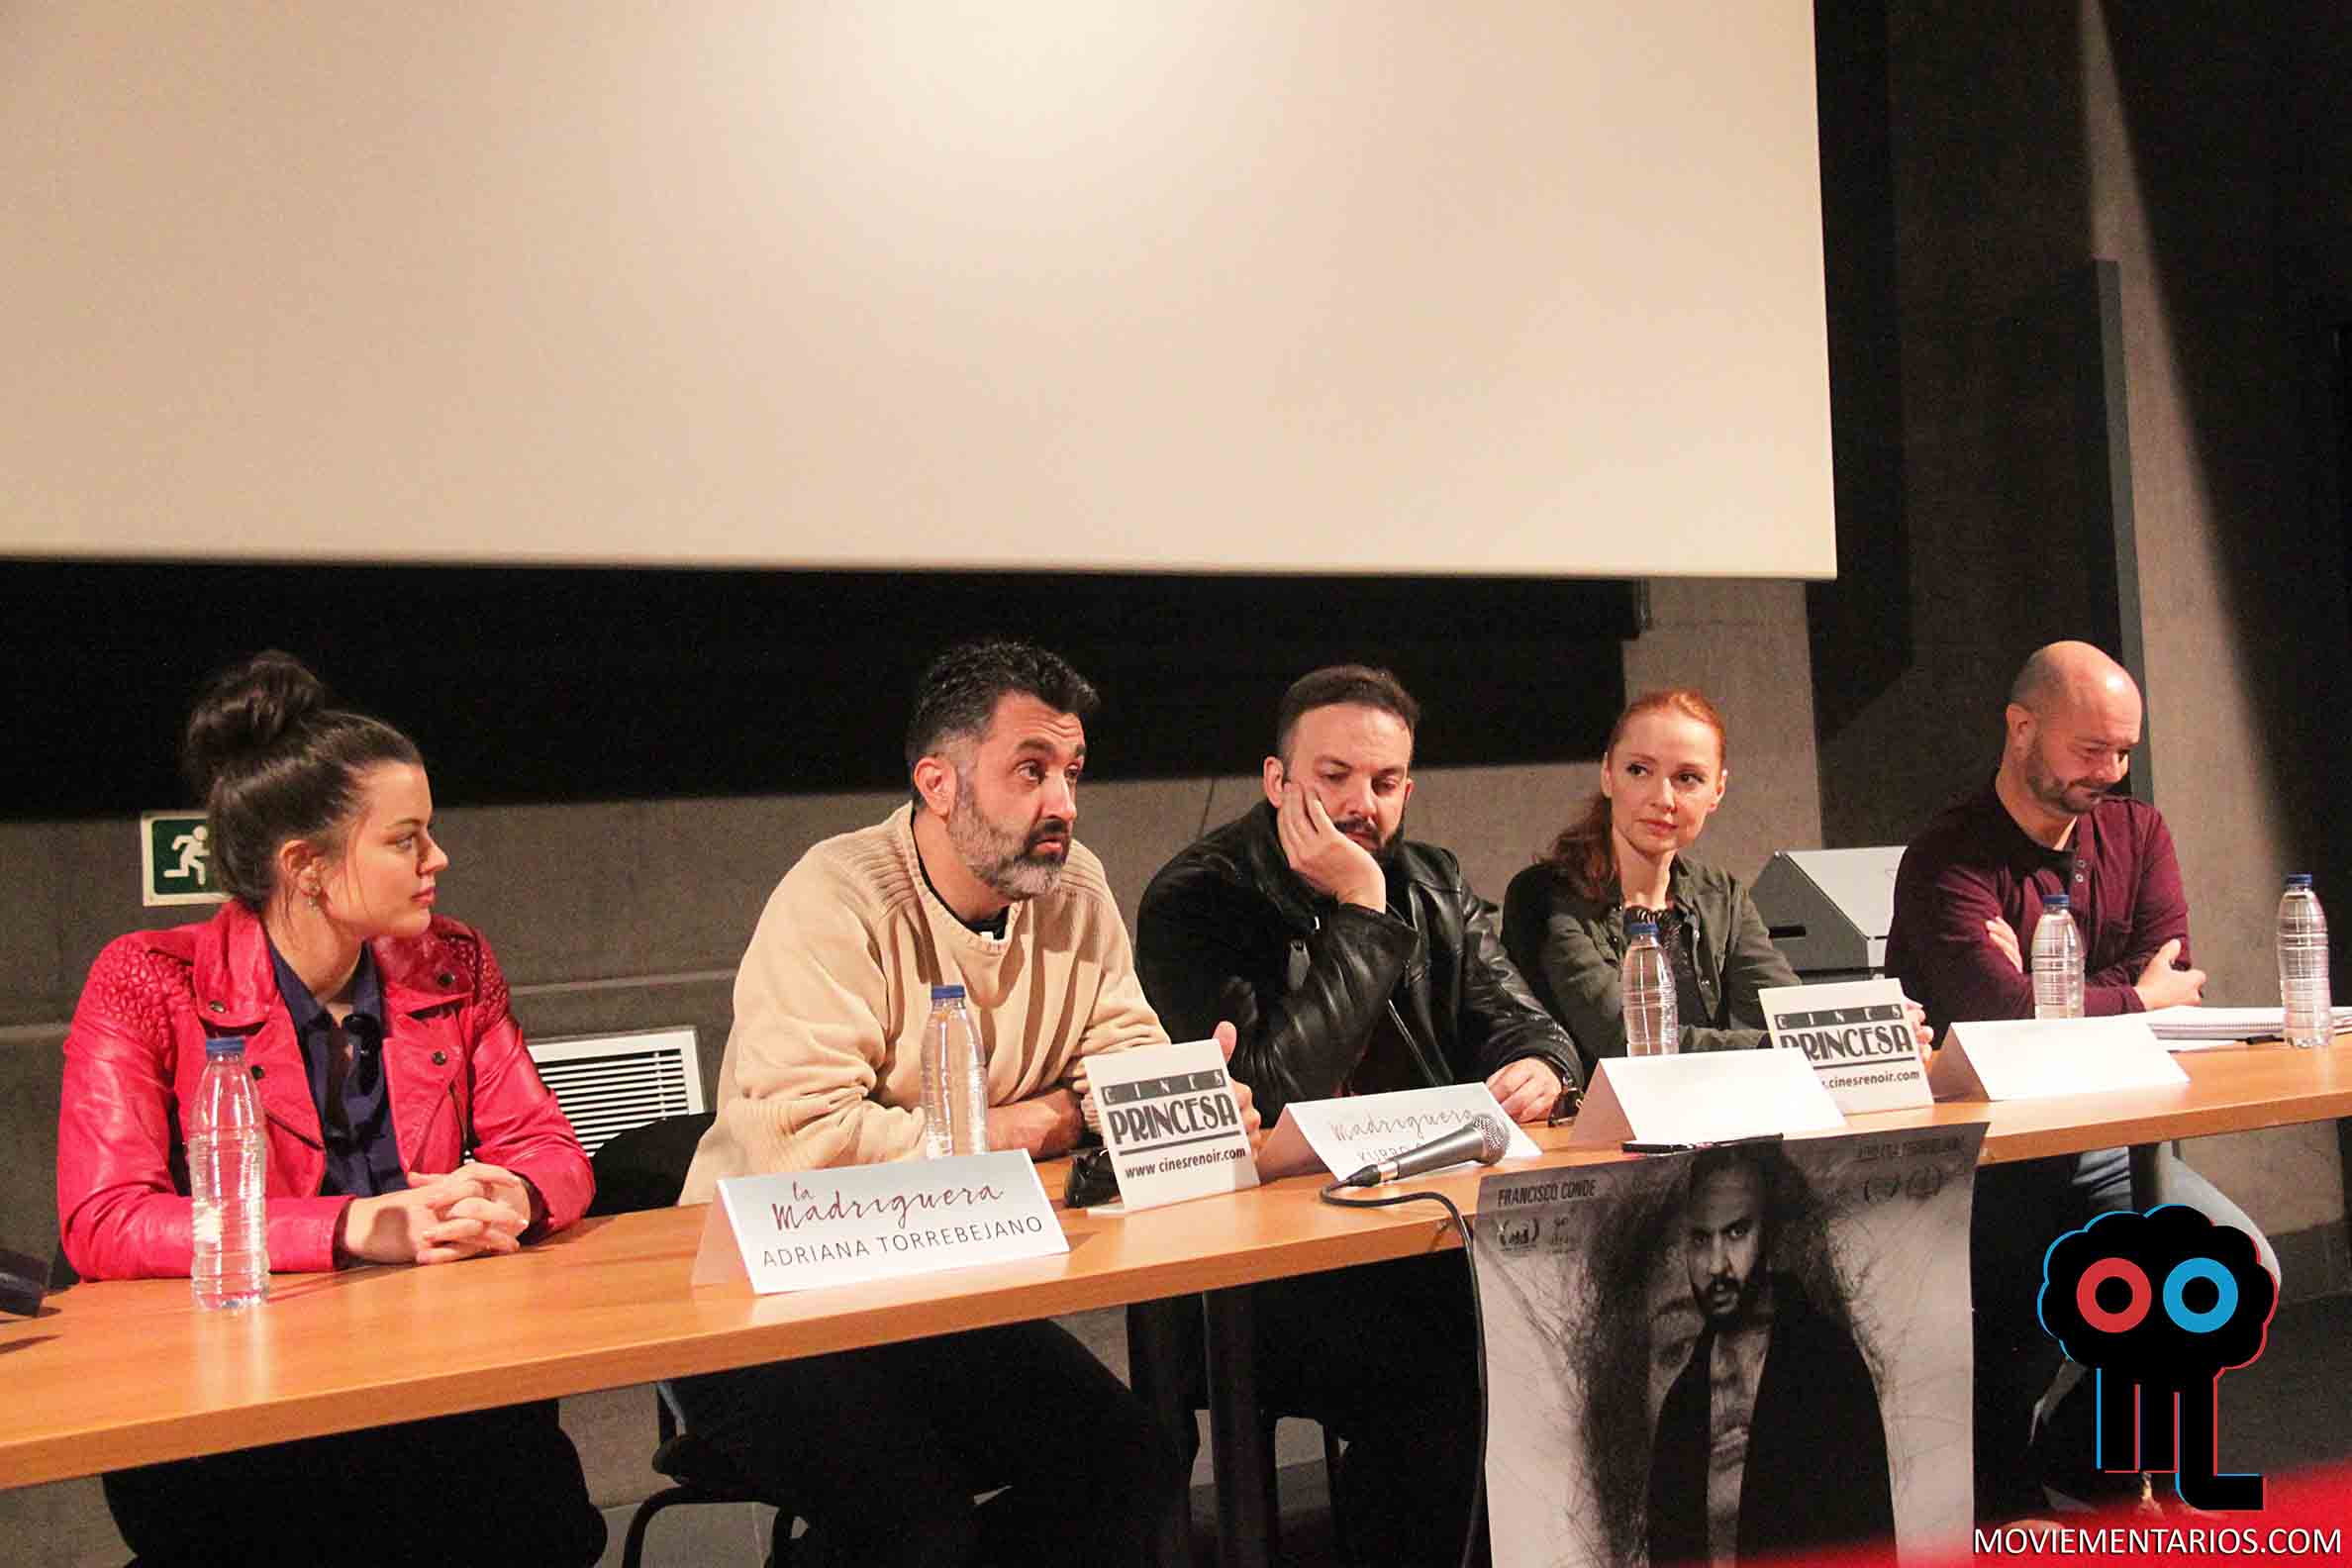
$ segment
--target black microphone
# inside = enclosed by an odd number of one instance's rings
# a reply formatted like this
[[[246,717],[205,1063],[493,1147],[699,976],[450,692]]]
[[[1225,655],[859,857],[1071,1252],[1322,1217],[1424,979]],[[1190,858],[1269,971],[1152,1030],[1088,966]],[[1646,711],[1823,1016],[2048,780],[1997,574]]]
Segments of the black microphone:
[[[1480,1114],[1454,1129],[1391,1159],[1368,1165],[1341,1179],[1340,1186],[1370,1187],[1416,1176],[1424,1172],[1472,1160],[1482,1164],[1493,1164],[1503,1156],[1509,1145],[1509,1132],[1493,1116]]]

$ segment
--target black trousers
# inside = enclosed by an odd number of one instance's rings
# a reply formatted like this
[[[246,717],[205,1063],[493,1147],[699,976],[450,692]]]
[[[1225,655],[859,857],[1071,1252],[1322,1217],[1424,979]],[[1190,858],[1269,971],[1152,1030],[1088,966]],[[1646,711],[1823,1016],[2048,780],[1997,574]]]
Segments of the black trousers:
[[[675,1380],[670,1388],[689,1427],[810,1525],[794,1560],[881,1568],[958,1568],[973,1563],[1130,1563],[1148,1559],[1174,1510],[1184,1505],[1186,1473],[1172,1443],[1127,1388],[1063,1328],[1039,1321]],[[974,1494],[1005,1488],[980,1508]]]
[[[1254,1287],[1260,1403],[1270,1412],[1311,1417],[1348,1440],[1334,1499],[1352,1555],[1360,1562],[1443,1567],[1459,1561],[1478,1482],[1477,1335],[1470,1309],[1466,1253],[1445,1253],[1293,1277]]]
[[[102,1486],[118,1528],[144,1568],[168,1565],[336,1563],[532,1565],[582,1568],[597,1561],[607,1540],[605,1521],[588,1498],[577,1452],[558,1424],[556,1402],[546,1401],[230,1452],[107,1474]]]

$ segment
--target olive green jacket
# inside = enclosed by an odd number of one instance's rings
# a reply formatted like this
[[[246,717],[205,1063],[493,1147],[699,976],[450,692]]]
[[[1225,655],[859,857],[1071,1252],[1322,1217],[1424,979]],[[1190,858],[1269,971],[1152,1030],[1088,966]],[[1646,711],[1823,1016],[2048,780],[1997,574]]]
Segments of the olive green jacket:
[[[1506,893],[1502,931],[1505,948],[1530,988],[1591,1058],[1622,1056],[1626,1049],[1618,972],[1626,945],[1619,899],[1605,905],[1581,896],[1549,865],[1537,864],[1517,875]],[[1768,1043],[1759,993],[1764,988],[1799,984],[1797,976],[1773,943],[1747,890],[1737,878],[1678,855],[1669,873],[1673,902],[1685,912],[1684,939],[1694,943],[1694,967],[1705,1008],[1703,1019],[1681,1021],[1680,1047],[1684,1052],[1760,1047]]]

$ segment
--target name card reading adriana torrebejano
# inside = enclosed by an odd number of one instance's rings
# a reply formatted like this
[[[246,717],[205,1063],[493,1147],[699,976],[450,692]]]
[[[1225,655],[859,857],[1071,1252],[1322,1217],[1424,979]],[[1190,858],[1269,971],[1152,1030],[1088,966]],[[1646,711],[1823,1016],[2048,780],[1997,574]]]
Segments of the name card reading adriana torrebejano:
[[[1088,1060],[1089,1081],[1121,1193],[1118,1211],[1132,1211],[1257,1186],[1259,1177],[1222,1049],[1214,1038],[1096,1055]]]
[[[1898,981],[1876,980],[1762,989],[1759,997],[1773,1044],[1802,1051],[1841,1113],[1848,1115],[1931,1104],[1932,1099]]]
[[[1459,1128],[1481,1114],[1510,1129],[1505,1158],[1533,1158],[1541,1152],[1510,1119],[1482,1082],[1289,1104],[1261,1149],[1257,1163],[1260,1176],[1271,1179],[1322,1167],[1337,1177],[1351,1174],[1364,1166],[1392,1158]]]
[[[1948,1029],[1930,1080],[1938,1098],[2012,1100],[2133,1088],[2174,1086],[2188,1082],[2187,1076],[2140,1017],[2115,1017],[1956,1023]]]
[[[1069,1244],[1026,1151],[1014,1151],[725,1179],[710,1206],[691,1280],[696,1286],[748,1278],[755,1293],[764,1294],[898,1277],[1064,1252]]]
[[[1844,1127],[1844,1118],[1801,1052],[1760,1049],[1605,1058],[1595,1064],[1566,1147],[1615,1149],[1622,1141],[1701,1144],[1768,1134],[1834,1130]]]

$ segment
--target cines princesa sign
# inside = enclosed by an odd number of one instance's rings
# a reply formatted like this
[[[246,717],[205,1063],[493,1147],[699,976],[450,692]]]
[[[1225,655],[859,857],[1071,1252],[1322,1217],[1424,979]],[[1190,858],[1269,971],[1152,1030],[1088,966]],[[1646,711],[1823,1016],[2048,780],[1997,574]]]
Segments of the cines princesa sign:
[[[1932,1099],[1908,1019],[1900,984],[1892,979],[1765,989],[1759,995],[1774,1045],[1804,1052],[1841,1113],[1850,1114],[1929,1104]]]
[[[1212,1038],[1097,1055],[1089,1060],[1089,1080],[1121,1192],[1121,1210],[1130,1211],[1257,1186],[1259,1177],[1222,1049]]]

